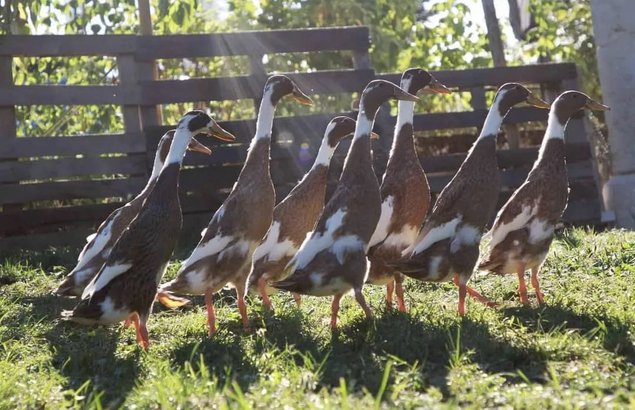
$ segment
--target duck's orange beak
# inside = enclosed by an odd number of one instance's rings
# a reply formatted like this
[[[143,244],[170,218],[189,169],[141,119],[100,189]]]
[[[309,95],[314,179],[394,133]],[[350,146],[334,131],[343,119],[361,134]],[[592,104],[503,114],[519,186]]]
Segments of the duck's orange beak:
[[[235,136],[221,127],[213,120],[208,124],[209,135],[224,141],[235,141]]]
[[[203,153],[209,155],[212,153],[211,149],[207,147],[194,138],[192,138],[189,144],[187,149],[190,151],[194,151]]]

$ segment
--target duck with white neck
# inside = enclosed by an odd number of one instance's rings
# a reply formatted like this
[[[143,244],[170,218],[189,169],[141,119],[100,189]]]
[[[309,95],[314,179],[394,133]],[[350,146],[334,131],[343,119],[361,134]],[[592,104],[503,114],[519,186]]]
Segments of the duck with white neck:
[[[491,302],[467,285],[478,259],[481,238],[487,224],[494,216],[501,184],[501,179],[496,156],[496,137],[503,120],[512,107],[523,102],[542,108],[549,108],[548,104],[538,98],[520,84],[508,83],[499,88],[479,136],[468,153],[467,157],[453,178],[440,194],[431,212],[414,243],[403,251],[401,260],[389,263],[399,272],[416,280],[437,282],[453,280],[459,289],[458,313],[464,316],[466,294],[492,307]]]
[[[416,152],[414,141],[413,119],[415,102],[402,100],[398,104],[398,113],[390,155],[380,188],[382,200],[380,219],[369,244],[368,256],[370,263],[370,268],[367,283],[386,286],[386,303],[388,308],[392,308],[392,293],[396,292],[399,311],[406,311],[402,282],[404,277],[385,263],[397,260],[401,257],[401,252],[415,241],[418,231],[426,216],[430,201],[430,191],[427,179]],[[417,67],[405,71],[402,76],[400,86],[411,94],[436,93],[446,94],[451,92],[428,72]]]
[[[352,118],[340,116],[332,119],[327,126],[318,152],[311,168],[302,179],[282,201],[273,210],[273,221],[267,233],[253,254],[251,271],[247,281],[247,288],[258,292],[262,297],[264,308],[271,309],[271,302],[268,295],[276,290],[268,285],[272,282],[284,279],[284,269],[292,256],[296,254],[307,233],[311,231],[324,207],[324,201],[326,190],[330,161],[340,141],[354,132],[356,123]],[[296,304],[301,303],[299,294],[294,294]]]
[[[143,190],[134,198],[126,204],[110,213],[108,217],[100,224],[96,232],[87,237],[87,242],[78,257],[78,261],[75,267],[64,279],[53,294],[64,296],[81,296],[85,287],[97,273],[108,257],[112,248],[123,232],[139,212],[143,203],[153,188],[165,161],[174,136],[175,130],[170,130],[159,140],[151,174]],[[211,151],[192,137],[188,150],[201,152],[210,155]]]
[[[373,317],[362,293],[362,288],[368,273],[368,261],[366,257],[369,242],[379,219],[381,211],[381,201],[378,183],[372,167],[370,136],[376,114],[381,104],[391,98],[414,101],[419,99],[389,82],[378,79],[368,84],[362,93],[353,141],[347,155],[340,180],[332,196],[326,205],[313,231],[309,233],[295,256],[291,259],[286,268],[287,279],[271,284],[275,288],[308,295],[321,296],[333,296],[331,319],[331,328],[336,330],[340,299],[352,289],[358,302],[368,318]]]
[[[538,277],[539,270],[547,255],[554,236],[554,230],[566,207],[568,198],[568,181],[566,167],[564,138],[566,125],[570,118],[581,109],[605,111],[608,107],[594,101],[584,94],[576,91],[567,91],[559,96],[552,105],[549,115],[547,128],[540,148],[538,157],[526,180],[513,194],[499,212],[493,225],[488,251],[478,268],[500,274],[516,273],[519,281],[519,293],[522,304],[529,304],[525,279],[525,271],[531,269],[531,281],[539,304],[543,304],[543,295],[540,289]]]
[[[234,287],[237,293],[237,303],[244,327],[248,329],[249,323],[244,297],[247,276],[250,270],[252,254],[266,233],[271,224],[275,199],[275,193],[269,170],[271,134],[276,104],[285,96],[290,96],[301,104],[310,105],[311,101],[292,80],[285,76],[277,75],[269,78],[265,85],[257,120],[256,131],[250,145],[245,163],[235,184],[227,198],[213,216],[207,227],[201,234],[202,238],[189,257],[182,264],[175,279],[162,285],[159,290],[158,297],[163,303],[171,298],[173,293],[197,295],[204,294],[207,311],[208,332],[211,336],[216,330],[216,319],[213,303],[213,295],[228,284]]]
[[[181,228],[182,220],[178,189],[178,180],[183,157],[194,135],[204,132],[225,141],[233,141],[234,137],[219,126],[208,115],[201,111],[190,111],[184,115],[178,125],[168,153],[155,184],[144,202],[140,211],[115,244],[106,261],[97,274],[84,290],[81,301],[73,311],[63,312],[63,317],[83,324],[111,324],[121,321],[128,320],[134,323],[137,333],[137,341],[146,350],[149,344],[146,323],[150,315],[157,288],[174,249]]]

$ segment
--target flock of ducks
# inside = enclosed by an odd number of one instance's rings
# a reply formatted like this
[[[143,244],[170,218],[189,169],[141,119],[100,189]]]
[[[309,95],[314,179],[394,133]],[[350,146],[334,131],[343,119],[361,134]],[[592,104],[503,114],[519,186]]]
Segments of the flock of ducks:
[[[537,275],[554,237],[554,228],[566,207],[568,192],[563,133],[569,118],[580,109],[605,110],[609,108],[574,90],[563,93],[550,106],[520,84],[508,83],[498,89],[482,130],[457,173],[441,193],[430,212],[430,188],[414,148],[413,117],[416,94],[451,92],[428,72],[417,68],[404,71],[400,86],[383,80],[370,81],[361,95],[357,120],[337,116],[329,122],[314,164],[289,195],[277,205],[269,168],[271,135],[276,104],[288,95],[301,104],[313,103],[292,80],[279,74],[269,78],[265,85],[256,128],[244,166],[231,192],[201,234],[201,240],[171,282],[160,283],[176,244],[182,222],[178,191],[179,170],[186,151],[212,152],[192,137],[203,133],[227,142],[235,139],[203,111],[190,111],[181,118],[176,129],[165,134],[160,140],[149,182],[137,197],[112,213],[88,239],[75,267],[55,291],[59,295],[82,297],[75,310],[63,312],[63,317],[84,324],[135,324],[138,343],[147,350],[149,342],[146,324],[155,300],[172,309],[190,302],[181,295],[205,295],[209,335],[217,331],[213,295],[228,284],[237,290],[237,304],[245,329],[249,324],[244,295],[249,289],[260,294],[265,308],[271,308],[269,294],[277,289],[291,292],[299,306],[301,295],[332,296],[331,328],[336,329],[340,298],[351,290],[368,318],[373,316],[361,290],[366,283],[386,286],[386,303],[391,307],[394,291],[400,311],[406,311],[402,285],[404,277],[436,282],[453,280],[459,290],[458,313],[464,316],[466,294],[488,305],[495,305],[467,285],[479,258],[479,246],[488,222],[494,217],[501,181],[496,156],[496,135],[507,113],[519,102],[550,109],[547,129],[537,159],[527,179],[496,215],[488,251],[477,268],[499,274],[517,273],[522,303],[528,303],[525,271],[531,268],[531,281],[539,303],[544,302]],[[371,141],[374,120],[379,107],[389,99],[398,99],[398,114],[389,161],[380,186],[372,168]],[[338,185],[328,203],[324,203],[329,162],[340,140],[352,134],[353,138]]]

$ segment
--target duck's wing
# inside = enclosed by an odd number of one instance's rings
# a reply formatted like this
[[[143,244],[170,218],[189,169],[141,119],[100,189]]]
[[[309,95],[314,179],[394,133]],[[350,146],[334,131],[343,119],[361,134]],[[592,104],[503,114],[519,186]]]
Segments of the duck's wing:
[[[488,234],[491,238],[489,245],[490,250],[494,248],[505,240],[509,233],[522,229],[528,226],[536,214],[538,202],[538,198],[540,185],[540,181],[526,181],[523,185],[516,190],[498,213],[492,228]]]
[[[430,216],[424,224],[419,233],[418,237],[412,245],[403,251],[402,255],[406,255],[411,254],[416,255],[428,249],[436,243],[453,237],[463,217],[455,207],[464,192],[464,183],[459,180],[453,180],[450,184],[443,189],[439,196]]]

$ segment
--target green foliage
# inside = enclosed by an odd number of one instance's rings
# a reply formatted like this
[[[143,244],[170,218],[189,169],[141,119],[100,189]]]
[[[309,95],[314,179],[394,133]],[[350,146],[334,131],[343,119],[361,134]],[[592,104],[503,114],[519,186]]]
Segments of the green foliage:
[[[371,63],[376,72],[398,72],[414,65],[434,70],[492,66],[484,25],[473,19],[472,8],[480,7],[479,0],[290,0],[231,0],[227,2],[192,0],[151,0],[153,11],[153,29],[156,34],[202,33],[248,30],[356,25],[368,25],[372,31]],[[600,97],[591,24],[589,1],[533,0],[531,6],[537,25],[528,33],[527,40],[507,50],[509,65],[533,63],[547,59],[555,61],[575,61],[581,69],[583,88],[596,98]],[[139,32],[135,0],[116,1],[116,6],[105,0],[3,0],[6,6],[0,16],[0,33],[132,34]],[[43,135],[52,130],[59,134],[75,134],[89,132],[114,132],[122,129],[122,115],[117,107],[45,107],[18,109],[19,131],[20,135]],[[116,62],[110,59],[90,58],[53,59],[15,58],[14,75],[17,84],[51,83],[56,84],[100,84],[118,82]],[[243,74],[249,71],[249,62],[240,57],[227,58],[163,60],[159,62],[159,78],[166,79]],[[267,71],[303,71],[351,66],[351,55],[346,53],[294,53],[265,56],[264,64]],[[332,112],[346,110],[350,107],[350,97],[334,95],[318,97],[316,106],[310,109],[284,106],[279,110],[282,115],[321,111]],[[469,96],[457,94],[450,96],[431,96],[418,105],[421,111],[468,109]],[[229,119],[254,117],[253,106],[250,102],[213,102],[210,106],[219,119]],[[182,112],[191,108],[190,104],[163,105],[164,123],[175,123]],[[85,115],[94,126],[86,128],[83,121],[65,121],[60,127],[54,127],[59,119]],[[209,107],[210,102],[200,102],[198,107]],[[505,19],[499,19],[502,25],[507,24]]]
[[[452,284],[426,284],[406,280],[407,315],[385,309],[383,287],[366,286],[364,292],[377,318],[369,323],[352,297],[343,298],[340,316],[341,332],[332,335],[327,326],[331,303],[324,298],[305,297],[299,310],[288,294],[273,295],[274,313],[262,311],[258,297],[248,300],[253,329],[245,334],[231,292],[226,292],[216,299],[219,332],[212,338],[207,336],[202,298],[194,298],[194,309],[175,311],[156,310],[149,322],[151,349],[146,355],[135,344],[134,331],[114,327],[86,327],[59,320],[61,310],[72,308],[76,301],[50,295],[60,277],[45,271],[59,271],[60,255],[26,258],[20,264],[5,260],[0,270],[0,409],[47,407],[100,408],[399,408],[625,408],[635,402],[635,316],[632,277],[635,272],[635,234],[616,230],[599,234],[579,229],[565,232],[555,241],[540,278],[547,305],[522,307],[518,301],[516,276],[485,275],[472,278],[473,287],[502,305],[495,310],[469,300],[466,318],[456,316],[457,290]],[[169,278],[175,274],[177,263],[169,266]]]

